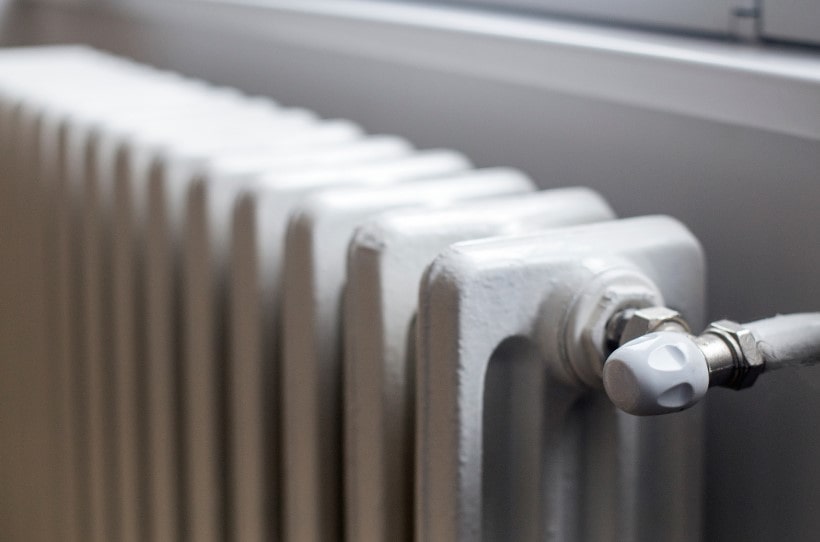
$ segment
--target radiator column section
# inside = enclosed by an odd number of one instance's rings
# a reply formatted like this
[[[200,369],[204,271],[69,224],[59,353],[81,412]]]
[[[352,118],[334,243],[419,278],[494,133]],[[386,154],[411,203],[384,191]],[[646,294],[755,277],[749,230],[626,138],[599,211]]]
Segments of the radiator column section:
[[[661,421],[634,418],[615,410],[602,391],[604,328],[616,314],[642,307],[672,306],[695,327],[702,317],[704,272],[700,247],[683,225],[665,217],[618,220],[601,196],[585,188],[535,189],[554,184],[509,168],[475,169],[467,157],[446,149],[418,150],[401,137],[369,134],[351,120],[330,119],[78,46],[0,50],[0,187],[20,208],[10,209],[14,243],[36,250],[26,291],[2,293],[38,306],[38,321],[25,323],[42,334],[42,359],[2,359],[9,407],[21,399],[26,378],[47,388],[50,442],[24,466],[43,471],[53,489],[43,530],[52,541],[121,541],[546,540],[696,539],[700,537],[700,410]],[[28,451],[27,420],[4,414],[6,428]]]

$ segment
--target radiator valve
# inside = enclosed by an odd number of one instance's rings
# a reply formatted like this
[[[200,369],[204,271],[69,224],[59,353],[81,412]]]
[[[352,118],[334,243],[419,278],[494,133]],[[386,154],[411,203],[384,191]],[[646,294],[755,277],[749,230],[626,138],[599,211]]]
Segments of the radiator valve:
[[[655,415],[680,411],[690,407],[699,401],[710,387],[721,386],[738,390],[752,386],[762,372],[786,366],[811,365],[820,362],[820,313],[781,316],[744,324],[723,320],[712,323],[698,337],[690,334],[684,320],[674,311],[661,307],[622,312],[613,318],[608,329],[608,341],[621,345],[608,356],[603,369],[604,386],[612,402],[621,409],[634,415]]]

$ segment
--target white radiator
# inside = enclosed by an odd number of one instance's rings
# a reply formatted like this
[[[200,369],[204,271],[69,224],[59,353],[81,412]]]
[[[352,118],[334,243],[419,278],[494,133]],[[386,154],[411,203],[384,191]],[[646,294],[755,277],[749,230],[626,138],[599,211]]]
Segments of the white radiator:
[[[582,365],[603,337],[588,337],[588,322],[613,316],[597,299],[633,306],[670,305],[698,326],[703,314],[704,269],[700,245],[682,225],[664,216],[617,220],[602,197],[584,187],[539,191],[523,173],[506,168],[475,169],[463,155],[447,150],[417,150],[400,137],[368,134],[349,120],[332,120],[82,48],[56,47],[0,51],[0,183],[27,203],[14,217],[42,248],[45,280],[40,293],[49,307],[46,329],[53,396],[53,474],[56,509],[54,541],[199,541],[696,540],[701,536],[700,417],[697,410],[658,422],[617,412],[601,391],[600,368]]]

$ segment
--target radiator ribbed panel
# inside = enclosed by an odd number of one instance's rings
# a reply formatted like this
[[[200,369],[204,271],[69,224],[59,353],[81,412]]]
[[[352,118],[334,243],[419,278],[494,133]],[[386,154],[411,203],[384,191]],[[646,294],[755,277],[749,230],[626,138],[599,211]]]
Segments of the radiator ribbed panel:
[[[550,300],[522,294],[520,314],[501,290],[527,282],[546,259],[535,245],[520,258],[498,259],[508,240],[471,244],[454,256],[453,244],[501,235],[520,246],[531,232],[614,219],[601,196],[583,188],[535,192],[534,183],[516,169],[475,169],[463,155],[449,150],[417,150],[401,137],[368,134],[352,121],[319,119],[317,115],[82,48],[56,47],[0,51],[0,183],[27,202],[14,219],[37,239],[43,254],[44,282],[39,293],[48,308],[46,327],[54,439],[49,468],[54,484],[53,540],[77,541],[432,540],[519,537],[612,540],[641,533],[642,509],[662,483],[679,484],[676,495],[661,495],[648,510],[675,508],[665,519],[684,540],[697,538],[697,479],[680,480],[679,472],[697,472],[697,456],[652,455],[662,441],[697,443],[697,418],[663,430],[625,420],[598,399],[574,406],[549,394],[552,376],[520,393],[539,400],[512,413],[526,446],[512,430],[508,448],[486,448],[519,466],[481,474],[481,446],[470,440],[469,404],[484,404],[483,372],[455,365],[488,348],[483,364],[508,337],[498,330],[539,343],[536,330]],[[589,467],[608,489],[646,467],[658,483],[598,492],[581,471]],[[579,451],[578,435],[611,443],[572,462],[548,454],[557,447]],[[685,233],[670,226],[671,262],[700,257]],[[633,228],[638,249],[649,253],[665,241]],[[448,386],[468,374],[474,395],[452,399]],[[626,248],[616,255],[638,268],[651,259]],[[685,288],[658,281],[673,301],[685,298]],[[699,318],[702,291],[680,307]],[[576,488],[575,493],[543,486],[553,476]],[[552,405],[582,413],[555,421]],[[604,518],[600,530],[583,525],[592,511]],[[578,480],[568,482],[551,471],[577,469]],[[507,402],[516,388],[487,387]],[[499,492],[481,504],[481,485]],[[585,234],[597,248],[609,254],[597,234]],[[447,280],[465,274],[452,292]],[[464,306],[488,308],[464,313]]]

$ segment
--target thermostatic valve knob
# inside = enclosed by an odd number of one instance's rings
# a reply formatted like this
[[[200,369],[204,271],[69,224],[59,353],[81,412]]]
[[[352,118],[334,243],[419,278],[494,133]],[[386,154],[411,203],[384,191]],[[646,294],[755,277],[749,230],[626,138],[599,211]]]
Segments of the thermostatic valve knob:
[[[613,403],[626,412],[637,415],[654,415],[675,412],[688,408],[701,399],[709,387],[720,386],[738,390],[752,386],[763,372],[785,367],[814,365],[820,363],[820,312],[780,316],[743,324],[723,320],[714,322],[698,337],[684,332],[667,330],[651,332],[635,339],[623,333],[620,339],[627,341],[612,352],[603,366],[603,380],[606,391]],[[629,323],[611,327],[615,329],[627,329]]]
[[[603,374],[604,387],[611,400],[619,408],[634,415],[656,415],[679,411],[688,408],[701,399],[709,387],[710,375],[706,357],[689,334],[670,331],[662,331],[648,334],[628,342],[613,352],[605,363]]]

